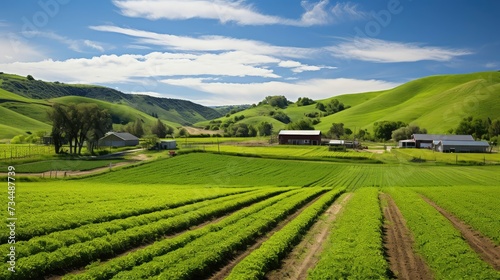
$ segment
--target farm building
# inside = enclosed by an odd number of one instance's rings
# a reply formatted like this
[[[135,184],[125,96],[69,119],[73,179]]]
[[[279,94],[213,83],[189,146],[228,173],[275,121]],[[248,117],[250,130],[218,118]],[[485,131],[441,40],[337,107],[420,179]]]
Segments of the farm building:
[[[401,148],[415,148],[416,146],[416,144],[414,140],[400,140],[398,143],[398,147]]]
[[[340,150],[344,150],[347,148],[356,148],[360,146],[359,142],[358,141],[340,140],[330,140],[328,144],[329,146],[329,150],[333,151]]]
[[[321,131],[317,130],[281,130],[278,135],[279,143],[280,144],[305,145],[321,145]]]
[[[105,136],[100,139],[99,140],[99,146],[121,147],[128,146],[134,146],[139,145],[139,138],[129,133],[124,132],[122,133],[112,132],[108,132]]]
[[[446,141],[474,141],[474,138],[470,135],[452,135],[430,134],[413,134],[412,139],[415,143],[415,147],[418,148],[432,148],[434,140],[435,141],[441,141],[439,140]]]
[[[433,143],[433,150],[440,152],[463,152],[482,153],[487,152],[489,147],[488,143],[484,141],[454,141],[438,140]]]
[[[158,142],[158,148],[161,149],[165,150],[168,149],[176,149],[176,140],[161,140],[159,144]]]

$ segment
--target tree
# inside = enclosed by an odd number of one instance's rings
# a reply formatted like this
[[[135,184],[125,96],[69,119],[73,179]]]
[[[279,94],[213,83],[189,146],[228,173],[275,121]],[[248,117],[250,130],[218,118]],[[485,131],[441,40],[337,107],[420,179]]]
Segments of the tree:
[[[145,148],[153,147],[156,146],[159,139],[160,138],[156,135],[154,134],[151,134],[144,136],[145,140],[144,145],[145,143]]]
[[[268,96],[260,103],[263,104],[268,104],[273,107],[283,108],[281,109],[283,109],[287,107],[291,102],[287,100],[285,96]]]
[[[291,121],[288,115],[287,115],[283,112],[282,111],[278,111],[273,114],[273,118],[283,123],[287,124]]]
[[[142,120],[138,119],[137,119],[134,124],[134,135],[139,138],[141,138],[144,134],[144,130],[142,124]]]
[[[299,97],[296,103],[298,107],[299,106],[305,106],[317,103],[315,101],[307,97]]]
[[[345,128],[344,131],[345,135],[349,136],[348,137],[353,134],[353,131],[349,128]]]
[[[56,103],[48,113],[49,118],[52,122],[52,135],[56,153],[60,153],[60,150],[64,141],[68,141],[70,146],[69,153],[76,154],[80,154],[85,140],[92,141],[96,141],[95,138],[100,138],[108,130],[112,128],[111,115],[104,110],[100,110],[96,104],[86,103],[62,105]]]
[[[265,122],[261,122],[258,127],[257,129],[260,136],[269,136],[272,134],[273,126],[271,123]]]
[[[490,137],[494,137],[500,135],[500,119],[495,119],[497,120],[492,121],[489,127],[488,131],[490,135]]]
[[[333,138],[337,138],[338,139],[343,136],[345,132],[344,125],[343,123],[332,123],[332,125],[329,130],[328,133],[329,136]]]
[[[302,119],[298,121],[290,123],[287,125],[286,129],[291,130],[314,130],[314,127],[309,119]]]
[[[168,133],[168,130],[166,126],[162,123],[160,119],[157,119],[157,121],[155,125],[151,128],[152,134],[154,134],[158,137],[161,138],[165,138]]]
[[[35,80],[33,76],[31,75],[27,75],[27,80],[31,81]]]
[[[396,122],[392,121],[384,121],[380,122],[375,122],[374,125],[374,134],[375,138],[381,140],[386,141],[390,140],[392,136],[392,132],[398,128],[406,126],[406,124],[400,121]]]
[[[474,117],[470,116],[462,119],[458,126],[455,130],[455,134],[460,135],[471,135],[475,138],[478,139],[485,138],[489,138],[488,132],[488,128],[490,127],[487,120],[478,119],[474,119]]]
[[[408,139],[410,139],[413,134],[426,134],[428,130],[424,129],[426,128],[420,129],[420,127],[415,125],[410,125],[405,127],[401,127],[397,129],[392,132],[391,137],[393,140],[398,141]]]
[[[181,128],[178,133],[179,136],[182,137],[186,137],[186,139],[189,135],[188,131],[184,128]]]

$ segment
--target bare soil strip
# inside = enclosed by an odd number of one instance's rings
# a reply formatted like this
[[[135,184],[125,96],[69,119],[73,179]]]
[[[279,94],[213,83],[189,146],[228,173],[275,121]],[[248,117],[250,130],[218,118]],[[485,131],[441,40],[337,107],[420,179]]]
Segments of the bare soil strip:
[[[474,251],[486,262],[492,266],[495,270],[500,270],[500,246],[497,245],[490,239],[481,234],[480,232],[475,230],[465,223],[451,214],[429,199],[429,198],[422,196],[423,199],[432,206],[451,222],[456,229],[460,231],[462,235],[465,240]]]
[[[411,234],[401,213],[392,198],[386,194],[381,194],[380,197],[381,201],[385,201],[388,205],[383,208],[384,217],[386,221],[384,224],[384,241],[387,257],[391,270],[397,279],[433,279],[430,270],[420,256],[415,254],[413,247],[414,242]]]
[[[287,224],[294,219],[304,210],[311,205],[323,195],[320,195],[314,199],[301,208],[290,215],[284,220],[281,222],[274,228],[265,235],[258,239],[253,245],[249,247],[243,252],[239,252],[237,256],[209,278],[211,280],[221,280],[226,278],[234,267],[247,256],[255,250],[261,246],[261,244],[268,240],[273,234],[283,228]]]
[[[314,267],[318,260],[320,254],[323,248],[323,245],[330,233],[331,225],[345,205],[352,196],[352,193],[348,193],[343,195],[332,204],[312,227],[302,240],[282,262],[281,268],[270,272],[266,275],[266,278],[271,280],[298,279],[306,279],[308,271],[310,268]]]

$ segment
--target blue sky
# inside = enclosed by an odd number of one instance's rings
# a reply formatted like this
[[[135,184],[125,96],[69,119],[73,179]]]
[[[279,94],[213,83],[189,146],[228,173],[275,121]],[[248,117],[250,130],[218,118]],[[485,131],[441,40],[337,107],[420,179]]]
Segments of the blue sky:
[[[500,1],[430,0],[385,0],[340,2],[324,0],[297,1],[293,0],[111,0],[95,1],[55,0],[7,1],[0,12],[0,71],[22,75],[31,74],[37,79],[70,83],[98,84],[111,87],[124,92],[190,100],[204,105],[255,104],[268,95],[286,95],[292,102],[305,95],[316,100],[340,94],[388,89],[416,78],[432,75],[500,70],[500,34],[497,29],[500,24]]]

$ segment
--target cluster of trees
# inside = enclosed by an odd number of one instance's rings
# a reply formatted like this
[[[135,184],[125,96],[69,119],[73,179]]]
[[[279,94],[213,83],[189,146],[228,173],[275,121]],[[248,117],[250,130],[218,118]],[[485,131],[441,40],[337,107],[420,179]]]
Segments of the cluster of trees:
[[[397,129],[392,132],[391,137],[393,140],[398,141],[408,139],[410,139],[413,134],[427,134],[427,130],[424,128],[421,129],[419,126],[413,125],[406,125],[408,126],[401,127]]]
[[[277,107],[282,109],[287,108],[289,104],[292,104],[292,102],[288,100],[287,99],[285,96],[267,96],[263,101],[259,102],[259,105],[266,104],[267,104],[273,107]]]
[[[316,103],[317,102],[307,97],[299,97],[296,103],[298,107],[299,106],[304,106],[311,105]]]
[[[345,135],[348,137],[350,137],[353,133],[353,131],[349,128],[344,127],[344,124],[342,123],[332,123],[332,125],[329,130],[327,134],[327,136],[331,138],[340,139]]]
[[[100,109],[96,104],[88,103],[82,103],[76,104],[72,103],[67,105],[57,104],[56,102],[48,113],[49,117],[52,122],[52,132],[51,132],[56,153],[60,153],[63,143],[67,141],[70,147],[69,154],[80,154],[85,141],[87,141],[88,149],[92,153],[97,144],[98,140],[106,134],[112,127],[111,115],[105,110]]]
[[[262,122],[257,125],[250,125],[243,123],[232,123],[224,129],[224,135],[231,137],[231,136],[238,137],[254,137],[258,135],[263,136],[270,136],[273,132],[273,127],[271,123],[266,122]]]
[[[290,117],[283,112],[281,111],[271,111],[269,114],[275,119],[285,124],[287,124],[291,122],[291,121]]]
[[[323,116],[327,116],[344,110],[350,108],[350,106],[345,106],[343,103],[336,99],[333,99],[329,101],[331,102],[326,103],[326,104],[319,102],[316,104],[316,108],[321,111],[324,112]]]
[[[476,139],[489,140],[493,142],[497,142],[500,134],[500,119],[491,120],[490,118],[482,119],[470,116],[463,119],[454,131],[455,134],[459,134],[472,135]]]
[[[287,130],[314,130],[314,126],[311,120],[309,119],[300,119],[302,120],[297,120],[299,121],[289,123],[286,127]]]
[[[407,124],[403,122],[399,121],[382,121],[380,122],[375,122],[374,125],[374,135],[375,139],[386,141],[390,140],[392,137],[392,132],[400,128],[408,126],[407,125]]]

